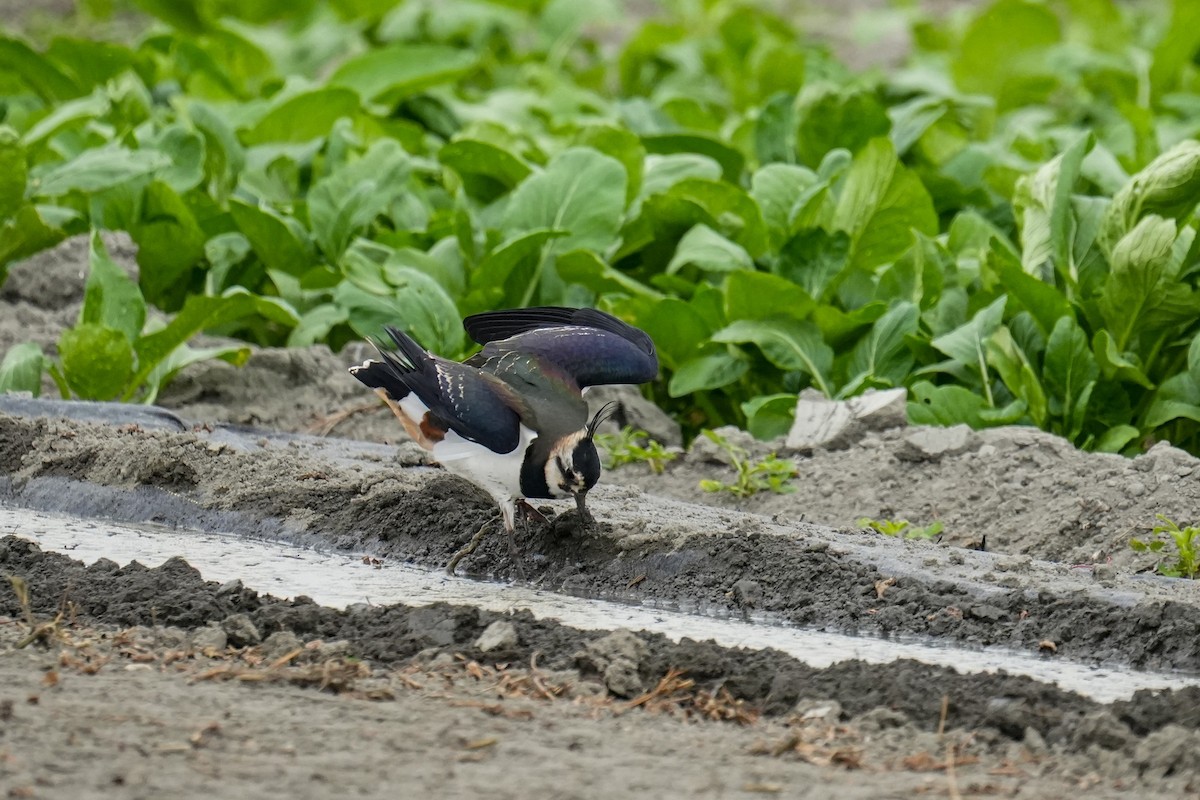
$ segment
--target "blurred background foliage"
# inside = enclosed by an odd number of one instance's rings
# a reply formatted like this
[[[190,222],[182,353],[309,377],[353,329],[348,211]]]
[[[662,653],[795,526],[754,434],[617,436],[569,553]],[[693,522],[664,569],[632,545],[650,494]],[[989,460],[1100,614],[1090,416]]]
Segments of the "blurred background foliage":
[[[832,398],[905,385],[915,423],[1034,424],[1094,450],[1137,452],[1161,438],[1200,453],[1200,257],[1194,208],[1200,196],[1200,5],[1192,1],[1129,4],[1106,0],[1006,0],[977,4],[812,7],[802,12],[741,0],[618,3],[614,0],[256,0],[90,0],[70,19],[32,13],[0,35],[0,270],[75,233],[126,230],[138,245],[139,280],[114,267],[96,236],[84,313],[51,354],[20,344],[0,364],[0,388],[37,389],[47,369],[67,396],[150,400],[177,369],[203,358],[245,359],[245,346],[189,349],[187,341],[201,330],[265,346],[344,345],[398,323],[434,351],[456,358],[469,352],[459,320],[479,310],[534,304],[597,305],[649,331],[660,348],[664,376],[647,390],[690,431],[732,422],[767,438],[787,431],[798,391],[811,387]],[[827,46],[831,28],[859,63],[849,68]]]

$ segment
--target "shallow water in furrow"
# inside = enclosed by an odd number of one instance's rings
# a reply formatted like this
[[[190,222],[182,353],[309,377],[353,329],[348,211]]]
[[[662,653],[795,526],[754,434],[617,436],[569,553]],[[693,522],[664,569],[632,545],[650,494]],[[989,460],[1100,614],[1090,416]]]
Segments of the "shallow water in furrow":
[[[233,536],[148,525],[135,526],[80,519],[0,506],[0,535],[14,534],[37,542],[44,550],[63,553],[89,564],[104,557],[123,565],[135,560],[153,567],[174,556],[182,556],[208,580],[223,582],[237,579],[256,591],[286,598],[305,595],[323,605],[340,608],[358,603],[423,605],[439,602],[472,605],[494,611],[527,609],[540,618],[552,618],[575,628],[597,630],[624,628],[660,633],[671,638],[711,639],[727,647],[775,648],[817,668],[853,658],[878,664],[906,658],[968,672],[1004,671],[1031,676],[1104,702],[1128,698],[1138,689],[1200,685],[1200,678],[1082,665],[1059,659],[1044,659],[997,648],[974,650],[828,633],[757,622],[730,620],[576,597],[527,587],[477,581],[390,562],[378,568],[346,552],[326,552]]]

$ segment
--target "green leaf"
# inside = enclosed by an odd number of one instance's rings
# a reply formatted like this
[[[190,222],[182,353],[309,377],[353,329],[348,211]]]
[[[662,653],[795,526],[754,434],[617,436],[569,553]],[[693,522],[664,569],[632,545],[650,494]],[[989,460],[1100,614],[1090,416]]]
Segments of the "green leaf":
[[[130,227],[130,232],[138,246],[137,260],[140,270],[140,285],[148,301],[164,309],[177,309],[181,304],[190,284],[191,271],[203,261],[206,236],[189,207],[175,191],[165,183],[155,180],[146,189],[143,201],[142,219]]]
[[[234,198],[230,202],[229,209],[234,222],[249,241],[255,253],[267,268],[295,276],[303,275],[315,261],[312,243],[304,229],[292,218],[283,216],[266,206],[254,205]]]
[[[735,183],[740,181],[745,162],[744,156],[737,150],[715,138],[695,133],[668,133],[642,136],[642,143],[647,153],[659,155],[682,154],[699,154],[712,159],[721,165],[723,179]]]
[[[888,311],[886,302],[875,301],[870,302],[851,311],[845,312],[833,305],[820,305],[814,310],[812,318],[820,330],[824,339],[832,345],[839,346],[846,340],[857,334],[864,328],[873,324]]]
[[[689,227],[697,223],[704,223],[746,250],[750,257],[756,259],[765,254],[769,243],[766,226],[757,203],[743,189],[729,183],[695,178],[687,178],[677,183],[664,193],[650,198],[645,205],[645,213],[659,216],[659,221]]]
[[[1088,402],[1100,372],[1097,362],[1088,345],[1087,336],[1071,316],[1061,318],[1047,341],[1043,369],[1046,388],[1050,394],[1050,412],[1062,416],[1066,438],[1074,440],[1081,433],[1086,417]]]
[[[796,109],[799,121],[796,137],[798,161],[815,169],[829,151],[840,147],[856,153],[872,138],[886,135],[891,127],[891,123],[882,105],[872,91],[842,88],[827,85],[804,89]]]
[[[667,297],[660,300],[643,297],[633,297],[616,304],[615,313],[645,331],[657,345],[660,361],[669,370],[678,369],[680,365],[701,354],[701,346],[709,340],[712,327],[695,307],[675,297]]]
[[[755,152],[760,163],[768,165],[775,162],[789,162],[794,160],[796,149],[795,135],[797,126],[796,121],[794,93],[784,92],[773,96],[763,104],[759,112],[754,132]]]
[[[980,413],[987,408],[987,403],[983,396],[962,386],[954,385],[937,386],[927,381],[921,381],[911,386],[911,399],[907,406],[909,420],[912,424],[942,426],[947,427],[963,423],[975,428],[986,427]]]
[[[328,303],[315,306],[303,314],[296,326],[289,335],[286,346],[293,347],[303,347],[315,344],[325,339],[335,327],[349,321],[349,310],[333,303]]]
[[[1164,291],[1160,285],[1172,256],[1176,235],[1176,222],[1151,214],[1143,219],[1117,243],[1113,250],[1111,271],[1103,287],[1097,305],[1107,327],[1113,337],[1118,351],[1127,350],[1142,320],[1152,314],[1164,301]]]
[[[27,177],[26,155],[18,136],[12,128],[0,125],[0,222],[8,219],[16,213],[24,203]]]
[[[0,365],[0,394],[7,392],[31,392],[35,397],[40,395],[42,371],[45,360],[41,347],[33,341],[14,345],[10,347]]]
[[[230,121],[213,107],[194,99],[186,105],[187,112],[196,128],[204,137],[204,164],[205,176],[212,182],[211,186],[215,198],[222,201],[231,192],[245,166],[245,149],[238,138]]]
[[[763,319],[778,315],[801,319],[806,318],[816,306],[815,301],[802,287],[786,279],[767,273],[748,271],[737,271],[729,274],[725,283],[725,318],[730,321],[745,319]]]
[[[810,170],[798,166],[774,163],[765,166],[755,172],[751,180],[751,196],[759,205],[770,233],[773,246],[777,249],[791,237],[791,213],[804,192],[818,182],[816,174]]]
[[[627,130],[609,125],[591,125],[584,126],[570,142],[574,146],[590,147],[621,162],[627,173],[626,202],[631,203],[641,191],[643,182],[647,153],[638,136]]]
[[[757,397],[740,405],[747,419],[747,430],[757,439],[766,441],[787,435],[793,424],[797,398],[796,394],[776,394]]]
[[[470,277],[469,290],[463,304],[464,313],[470,313],[517,305],[527,292],[527,288],[537,275],[543,256],[543,250],[549,241],[565,236],[568,232],[542,228],[515,236],[497,247],[483,259]]]
[[[919,96],[911,100],[889,108],[888,113],[892,126],[890,137],[898,154],[905,155],[935,123],[947,115],[950,109],[945,99],[929,96]]]
[[[1200,423],[1200,384],[1189,373],[1180,373],[1169,378],[1161,383],[1141,424],[1149,431],[1178,419],[1187,419]]]
[[[681,397],[700,391],[721,388],[737,381],[749,370],[748,360],[727,349],[692,359],[680,365],[673,374],[668,386],[668,394],[672,397]]]
[[[334,294],[334,302],[347,310],[350,325],[362,338],[379,337],[385,325],[393,325],[406,331],[423,346],[434,352],[447,355],[457,354],[462,346],[463,333],[457,309],[451,299],[434,279],[411,267],[392,271],[390,277],[399,284],[393,294],[385,296],[368,293],[347,282],[340,284]]]
[[[820,228],[799,232],[785,243],[779,253],[775,269],[780,275],[802,286],[813,297],[819,300],[828,298],[840,278],[849,267],[851,241],[849,236],[841,231],[831,234]]]
[[[437,156],[441,164],[455,171],[463,181],[464,187],[469,194],[485,202],[489,202],[514,188],[529,176],[532,170],[524,160],[491,143],[464,138],[454,140],[442,147]]]
[[[354,237],[361,234],[399,198],[406,194],[406,184],[410,171],[409,158],[394,140],[384,139],[376,142],[357,160],[347,164],[314,185],[308,194],[308,213],[314,236],[330,262],[338,259]]]
[[[347,249],[338,259],[337,266],[345,279],[364,291],[378,295],[387,295],[392,293],[392,286],[385,280],[383,262],[385,256],[381,256],[370,243],[366,247],[353,246]]]
[[[966,92],[988,94],[996,98],[1001,110],[1042,100],[1056,86],[1046,53],[1048,48],[1061,40],[1058,16],[1049,7],[1020,0],[1000,0],[989,5],[975,17],[965,32],[958,52],[951,63],[951,72],[957,85]]]
[[[624,293],[658,299],[664,298],[663,294],[605,263],[597,254],[587,250],[576,250],[556,256],[556,268],[561,278],[568,283],[576,283],[584,286],[596,294],[613,293]],[[487,308],[497,307],[493,305]]]
[[[874,323],[870,334],[862,339],[852,352],[849,368],[849,385],[865,388],[872,386],[900,386],[911,370],[915,360],[906,343],[906,337],[916,332],[919,322],[920,309],[913,303],[905,301],[898,303]]]
[[[1069,301],[1054,285],[1024,271],[1019,263],[997,243],[988,253],[988,264],[996,273],[1003,288],[1033,317],[1044,335],[1048,335],[1061,318],[1073,315]]]
[[[85,287],[84,300],[80,319],[81,323],[92,323],[123,333],[132,346],[141,334],[145,319],[145,304],[139,287],[126,272],[111,259],[98,232],[92,231],[89,253],[90,272]]]
[[[22,81],[38,94],[47,105],[53,105],[58,101],[65,101],[84,93],[79,86],[48,59],[32,50],[26,43],[18,39],[0,36],[0,74],[7,73]]]
[[[932,346],[964,366],[980,371],[986,381],[986,345],[991,336],[1000,328],[1007,299],[1006,295],[977,312],[970,321],[950,332],[931,340]]]
[[[1031,355],[1018,344],[1007,327],[1001,325],[986,342],[986,353],[987,363],[993,366],[1007,388],[1018,400],[1022,401],[1033,423],[1039,427],[1045,427],[1048,421],[1049,403]],[[989,406],[994,406],[985,371],[985,388],[987,392]]]
[[[810,376],[817,387],[828,397],[833,397],[829,376],[832,365],[833,351],[822,339],[819,329],[811,322],[777,317],[765,320],[739,320],[716,332],[711,337],[713,341],[729,343],[752,343],[758,346],[769,361],[781,369],[802,371]]]
[[[462,259],[462,255],[457,242],[448,237],[426,251],[410,247],[402,247],[387,254],[383,264],[385,277],[394,287],[402,284],[394,271],[399,268],[413,268],[431,277],[453,298],[461,297],[465,293],[467,277]],[[365,239],[360,239],[355,242],[356,246],[380,246]]]
[[[239,321],[249,317],[261,317],[290,325],[296,324],[298,318],[278,300],[257,297],[243,290],[234,289],[218,297],[190,295],[179,313],[163,328],[143,336],[136,342],[137,371],[128,383],[123,399],[130,400],[154,370],[178,348],[188,342],[192,336],[205,330]]]
[[[754,266],[751,258],[744,248],[730,241],[704,224],[699,224],[689,230],[678,243],[674,256],[668,264],[665,270],[667,274],[672,274],[689,265],[708,272],[728,272],[738,270],[752,270]]]
[[[213,360],[221,360],[236,366],[243,366],[251,355],[251,348],[247,345],[228,345],[199,348],[192,348],[185,344],[175,349],[150,372],[146,379],[146,394],[141,401],[148,404],[154,402],[162,388],[169,383],[180,370],[192,364]]]
[[[29,193],[36,197],[57,197],[73,191],[96,192],[144,178],[157,171],[171,165],[170,158],[159,152],[151,150],[132,151],[118,146],[109,146],[85,151],[73,160],[60,164],[30,181]]]
[[[1191,139],[1183,141],[1158,157],[1129,180],[1113,198],[1104,217],[1102,239],[1111,246],[1132,231],[1146,217],[1153,215],[1181,221],[1193,212],[1200,198],[1200,141]]]
[[[200,134],[179,124],[173,124],[162,129],[148,144],[170,158],[172,165],[160,171],[157,177],[177,193],[183,193],[197,187],[204,177],[204,139]]]
[[[555,158],[543,172],[531,175],[512,194],[501,225],[512,233],[527,232],[539,229],[566,230],[569,234],[551,246],[557,250],[590,249],[601,253],[615,243],[624,212],[626,176],[624,169],[618,161],[588,148],[570,148]]]
[[[26,148],[32,152],[65,128],[77,122],[99,118],[111,110],[111,101],[105,93],[98,91],[88,96],[64,102],[53,107],[51,111],[23,134],[23,142]]]
[[[352,117],[358,113],[360,106],[359,96],[348,89],[331,87],[317,89],[291,96],[270,110],[250,129],[243,133],[242,140],[249,145],[277,142],[302,143],[327,136],[337,120],[343,117]]]
[[[57,66],[76,79],[81,89],[88,87],[105,87],[111,83],[116,86],[121,86],[130,78],[121,74],[138,68],[138,54],[123,44],[66,35],[59,35],[50,41],[44,55]]]
[[[1024,271],[1038,277],[1047,277],[1056,271],[1073,282],[1078,282],[1078,272],[1071,253],[1072,229],[1072,190],[1079,177],[1082,161],[1094,144],[1093,136],[1088,133],[1081,136],[1060,155],[1045,164],[1034,173],[1018,179],[1014,199],[1014,206],[1022,225],[1022,266]],[[1042,266],[1049,263],[1051,269],[1043,273]]]
[[[183,33],[195,35],[204,33],[210,24],[203,12],[207,11],[206,4],[186,2],[181,3],[176,0],[133,0],[134,4],[143,11],[165,22]]]
[[[646,197],[666,192],[677,184],[689,178],[694,178],[715,181],[721,177],[721,167],[716,161],[705,156],[690,153],[659,156],[650,154],[646,158],[641,196]]]
[[[1097,440],[1092,449],[1097,452],[1110,453],[1119,453],[1139,436],[1139,430],[1131,425],[1118,425],[1109,429]]]
[[[1102,375],[1108,380],[1115,379],[1138,384],[1152,391],[1155,387],[1139,364],[1136,355],[1122,352],[1118,349],[1112,335],[1105,329],[1100,329],[1093,338],[1093,350]]]
[[[936,236],[938,225],[931,198],[919,179],[911,171],[900,165],[891,142],[884,137],[871,140],[854,160],[847,175],[835,213],[834,228],[847,233],[851,240],[851,263],[855,268],[872,271],[896,259],[913,245],[913,230],[929,236]]]
[[[116,398],[126,386],[133,371],[134,351],[130,340],[121,332],[96,323],[83,323],[62,333],[58,342],[58,349],[67,385],[82,399],[107,401]]]
[[[66,236],[65,231],[52,221],[52,212],[62,210],[55,207],[27,204],[19,208],[13,218],[0,225],[0,284],[5,280],[8,263],[22,259],[56,244]]]
[[[1160,95],[1176,86],[1185,68],[1200,48],[1200,6],[1188,0],[1173,0],[1170,21],[1163,28],[1164,34],[1154,49],[1149,78],[1155,93]]]
[[[1188,419],[1200,423],[1200,333],[1192,338],[1187,355],[1187,370],[1174,375],[1163,381],[1153,396],[1153,401],[1142,423],[1145,428],[1151,430],[1177,419]]]
[[[410,43],[397,43],[356,56],[342,63],[329,79],[330,85],[347,87],[357,92],[364,100],[391,104],[433,86],[455,81],[473,70],[479,59],[477,53],[436,44]]]

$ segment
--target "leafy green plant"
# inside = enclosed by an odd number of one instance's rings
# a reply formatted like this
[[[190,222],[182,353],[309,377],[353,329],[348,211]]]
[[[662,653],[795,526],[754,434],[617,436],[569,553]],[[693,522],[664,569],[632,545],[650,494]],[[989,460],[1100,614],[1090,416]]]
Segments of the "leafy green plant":
[[[739,424],[764,440],[787,432],[797,394],[810,388],[841,399],[875,388],[908,387],[910,420],[920,424],[1039,425],[1091,450],[1134,453],[1163,438],[1200,454],[1200,138],[1195,3],[1032,2],[1001,0],[971,8],[961,23],[916,17],[914,66],[857,76],[805,41],[792,21],[750,2],[664,3],[662,16],[642,21],[608,18],[597,4],[522,5],[461,0],[355,3],[137,3],[160,22],[129,42],[97,42],[64,34],[41,46],[10,35],[0,40],[0,268],[79,233],[126,230],[138,246],[138,292],[144,308],[174,316],[169,337],[124,317],[87,318],[68,335],[51,373],[74,396],[151,399],[174,365],[192,356],[177,335],[200,329],[263,345],[347,344],[397,322],[443,356],[467,354],[459,318],[486,309],[537,304],[597,305],[647,330],[657,342],[664,375],[649,391],[691,434],[723,424]],[[0,387],[36,389],[46,359],[26,344],[0,363]]]
[[[940,521],[936,521],[925,527],[916,527],[906,520],[875,519],[864,517],[857,519],[856,524],[861,528],[869,528],[887,536],[908,539],[933,539],[943,531],[943,525]]]
[[[713,479],[700,480],[699,487],[707,492],[728,492],[737,498],[744,498],[766,490],[780,494],[795,492],[795,487],[788,482],[798,474],[796,465],[792,460],[778,458],[774,452],[760,459],[751,459],[747,450],[729,441],[723,436],[712,430],[705,430],[701,433],[720,448],[728,457],[735,472],[735,481],[728,483]]]
[[[1175,544],[1175,560],[1170,562],[1161,560],[1157,567],[1161,575],[1194,579],[1200,570],[1200,527],[1189,526],[1181,529],[1177,524],[1162,514],[1155,515],[1162,524],[1155,526],[1152,532],[1158,538],[1151,540],[1131,539],[1130,546],[1135,552],[1146,552],[1161,553],[1170,541]],[[1161,538],[1164,534],[1168,539]]]
[[[214,358],[242,364],[250,353],[245,345],[192,348],[186,342],[198,331],[252,315],[268,315],[288,320],[288,310],[244,291],[229,291],[218,297],[190,296],[173,320],[146,323],[146,307],[137,284],[110,258],[98,233],[92,234],[90,252],[90,270],[78,324],[64,331],[58,340],[58,360],[47,358],[36,345],[24,344],[11,349],[0,366],[0,390],[21,389],[39,394],[43,367],[48,370],[64,398],[153,401],[161,386],[179,369],[197,361]]]
[[[661,442],[651,439],[646,432],[626,425],[617,434],[597,434],[595,438],[597,445],[604,451],[605,457],[604,465],[606,469],[615,469],[627,464],[646,463],[655,474],[662,474],[666,464],[678,458],[678,453],[666,449]]]

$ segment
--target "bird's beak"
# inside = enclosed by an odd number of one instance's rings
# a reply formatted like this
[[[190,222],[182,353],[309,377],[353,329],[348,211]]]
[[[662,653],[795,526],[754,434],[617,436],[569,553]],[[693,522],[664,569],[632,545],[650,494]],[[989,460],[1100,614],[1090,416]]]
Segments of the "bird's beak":
[[[589,524],[593,521],[593,517],[587,509],[585,503],[586,491],[579,491],[574,494],[578,511],[578,515],[581,521],[585,526]]]

